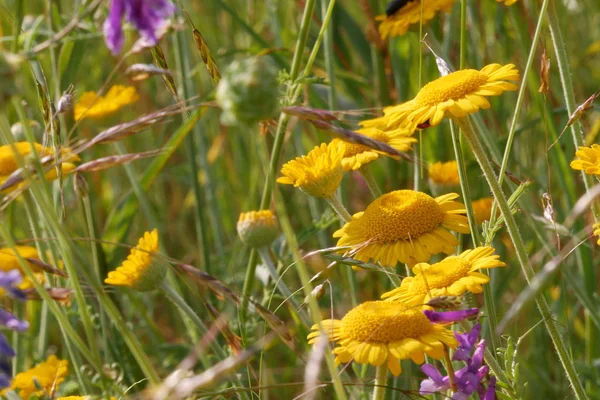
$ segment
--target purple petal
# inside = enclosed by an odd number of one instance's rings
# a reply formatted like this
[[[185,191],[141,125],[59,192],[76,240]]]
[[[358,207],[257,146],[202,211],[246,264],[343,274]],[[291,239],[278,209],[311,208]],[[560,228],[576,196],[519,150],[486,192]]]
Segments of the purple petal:
[[[469,332],[461,334],[455,332],[455,336],[459,344],[454,354],[453,359],[455,361],[467,361],[470,357],[473,350],[475,344],[479,339],[480,334],[481,330],[481,326],[478,322]]]
[[[423,313],[428,317],[431,322],[436,323],[454,322],[466,319],[479,313],[479,309],[475,308],[470,308],[472,309],[463,310],[440,312],[429,310],[424,310]]]
[[[460,392],[456,392],[452,395],[451,399],[454,400],[467,400],[469,397],[470,396]]]
[[[124,36],[122,26],[122,19],[125,12],[126,2],[128,0],[112,0],[109,15],[103,25],[103,29],[106,45],[113,54],[114,55],[119,54],[124,42]]]
[[[127,21],[133,23],[146,43],[150,46],[156,45],[157,41],[156,33],[163,28],[166,23],[165,19],[171,17],[175,11],[175,6],[168,0],[128,0],[128,6],[126,10],[126,17]]]
[[[485,340],[482,339],[477,345],[473,354],[473,356],[469,363],[468,362],[470,371],[475,371],[479,369],[483,364],[483,361],[486,343]]]
[[[26,330],[29,326],[28,322],[19,320],[12,314],[0,308],[0,325],[5,326],[10,329],[20,331]]]
[[[16,355],[14,350],[10,345],[8,341],[5,336],[1,333],[0,334],[0,360],[3,360],[7,358],[5,357],[13,357]],[[0,361],[0,369],[3,367]]]
[[[495,395],[496,377],[491,377],[488,384],[488,387],[482,400],[495,400],[496,396]]]
[[[426,394],[433,393],[449,389],[450,387],[449,380],[448,376],[444,377],[434,365],[430,364],[424,364],[421,369],[429,378],[422,381],[420,387],[420,394]]]

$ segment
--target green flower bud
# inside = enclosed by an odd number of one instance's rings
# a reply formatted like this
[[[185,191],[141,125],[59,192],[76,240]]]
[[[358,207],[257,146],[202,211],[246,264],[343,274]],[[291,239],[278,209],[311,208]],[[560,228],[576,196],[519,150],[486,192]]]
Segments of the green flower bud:
[[[279,94],[278,73],[277,69],[267,57],[254,57],[232,63],[225,71],[217,87],[216,98],[217,102],[222,109],[221,121],[224,125],[233,126],[246,126],[254,124],[260,121],[275,118],[279,108]]]
[[[261,210],[259,211],[252,211],[240,214],[237,226],[238,234],[242,242],[253,248],[268,246],[276,239],[279,234],[278,228],[277,219],[270,210]]]

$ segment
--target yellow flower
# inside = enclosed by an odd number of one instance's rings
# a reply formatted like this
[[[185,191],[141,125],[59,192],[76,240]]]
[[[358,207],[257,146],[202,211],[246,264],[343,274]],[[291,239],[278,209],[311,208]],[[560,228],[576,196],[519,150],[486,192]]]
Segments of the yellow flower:
[[[49,147],[45,147],[37,143],[32,144],[28,142],[17,142],[12,145],[6,145],[0,146],[0,185],[4,183],[9,177],[14,172],[19,168],[19,162],[15,157],[13,149],[25,159],[34,151],[40,158],[56,154],[53,149]],[[72,172],[77,167],[73,162],[81,161],[79,157],[71,152],[71,148],[62,148],[60,156],[62,160],[62,173],[66,175]],[[45,177],[48,181],[57,179],[57,173],[56,168],[51,168],[46,172]],[[20,183],[7,189],[3,193],[8,193],[24,185],[24,183]]]
[[[310,195],[317,197],[331,197],[339,185],[343,175],[343,170],[341,162],[343,157],[343,148],[332,143],[328,144],[323,143],[317,146],[306,155],[290,161],[283,165],[281,172],[283,176],[277,179],[277,182],[283,184],[292,184]]]
[[[435,162],[429,166],[429,179],[436,184],[455,185],[459,184],[460,182],[458,171],[458,166],[456,161],[449,161],[447,162]]]
[[[126,260],[115,270],[110,272],[104,282],[116,286],[125,286],[133,288],[140,291],[148,291],[157,288],[166,274],[166,270],[163,264],[154,261],[154,256],[158,251],[158,233],[155,228],[152,232],[146,232],[143,237],[139,239],[138,245],[132,249]]]
[[[600,245],[600,222],[593,224],[592,228],[594,229],[593,234],[594,236],[598,236],[598,239],[597,244]]]
[[[68,361],[59,359],[54,355],[50,355],[47,360],[26,371],[17,374],[11,381],[11,386],[1,393],[4,394],[9,390],[13,390],[17,392],[22,399],[27,399],[34,394],[39,397],[45,393],[49,393],[54,385],[57,388],[64,379],[68,372]],[[38,390],[34,382],[34,379],[43,387],[44,391]]]
[[[0,248],[0,270],[6,272],[16,269],[20,271],[23,278],[22,282],[16,286],[23,290],[32,289],[34,286],[32,282],[23,272],[19,261],[12,248]],[[28,246],[16,246],[17,253],[26,259],[31,259],[40,260],[40,258],[36,248]],[[34,273],[36,280],[41,283],[45,282],[45,277],[41,268],[35,264],[32,263],[25,260],[29,267]],[[0,297],[4,295],[5,291],[0,288]]]
[[[519,0],[495,0],[500,3],[501,2],[505,2],[503,3],[507,6],[510,6],[516,3]]]
[[[406,129],[411,132],[418,128],[423,128],[438,125],[444,117],[450,116],[461,117],[477,112],[480,108],[486,109],[491,106],[485,96],[497,96],[508,90],[517,90],[517,85],[505,81],[515,81],[519,79],[519,73],[513,64],[502,65],[498,64],[490,64],[479,70],[467,69],[454,72],[430,82],[422,88],[414,99],[399,105],[384,108],[384,116],[362,122],[361,125],[365,127],[375,127],[386,130]]]
[[[386,153],[373,149],[363,145],[344,141],[340,139],[332,139],[332,145],[341,146],[344,152],[342,163],[343,171],[355,170],[379,158],[380,155],[388,155]],[[417,139],[412,137],[406,132],[399,131],[393,132],[387,132],[374,128],[364,128],[356,131],[358,133],[385,143],[397,150],[403,152],[411,150],[412,144],[417,142]]]
[[[241,213],[237,223],[237,228],[238,234],[242,242],[253,248],[257,248],[270,245],[277,237],[279,233],[278,228],[277,219],[273,213],[269,210],[260,210]]]
[[[57,400],[91,400],[94,398],[90,396],[67,396],[65,397],[59,397],[55,399]],[[116,400],[116,398],[114,397],[110,397],[110,400]],[[99,399],[102,397],[93,397]]]
[[[447,257],[443,260],[432,265],[425,263],[418,263],[412,270],[415,276],[407,277],[402,280],[401,286],[389,292],[383,294],[382,298],[392,301],[399,301],[413,306],[425,304],[430,298],[441,296],[459,296],[468,291],[475,293],[481,293],[483,289],[481,285],[489,283],[490,277],[477,271],[479,270],[505,266],[505,263],[501,262],[498,255],[493,255],[494,251],[493,247],[478,247],[472,250],[465,251],[459,255]]]
[[[457,343],[452,332],[440,325],[431,323],[419,307],[410,307],[399,302],[370,301],[363,303],[351,310],[340,320],[331,319],[322,321],[320,325],[314,325],[311,332],[308,336],[309,344],[314,344],[319,340],[321,328],[328,336],[328,340],[337,342],[339,346],[334,349],[336,364],[354,361],[360,364],[368,364],[376,366],[387,364],[388,369],[397,377],[401,372],[399,360],[411,358],[414,362],[419,364],[423,363],[425,354],[436,359],[441,359],[444,354],[444,344],[451,347],[456,347]]]
[[[105,96],[98,96],[96,92],[88,91],[83,94],[74,108],[74,119],[77,121],[86,118],[100,118],[112,114],[124,106],[134,103],[140,98],[134,86],[113,85],[109,90]]]
[[[469,233],[468,221],[465,215],[466,211],[463,204],[454,200],[459,197],[458,194],[452,193],[433,198],[424,193],[408,190],[397,190],[383,195],[371,203],[364,212],[355,213],[350,221],[332,235],[340,238],[336,246],[353,246],[352,258],[366,262],[373,260],[384,266],[394,267],[399,261],[411,265],[428,260],[432,255],[440,253],[452,254],[459,241],[447,230],[452,230],[463,233]]]
[[[425,24],[436,16],[438,12],[444,11],[448,13],[451,9],[455,0],[423,0],[419,1],[410,1],[399,10],[390,15],[382,15],[375,18],[381,22],[379,29],[380,34],[383,38],[399,36],[405,34],[411,25],[421,23]]]
[[[477,224],[481,224],[485,221],[490,220],[491,216],[491,210],[494,199],[493,197],[487,197],[472,202],[474,212],[476,221]]]
[[[600,145],[593,143],[591,147],[580,146],[576,152],[576,156],[580,159],[574,160],[570,163],[571,168],[577,170],[583,170],[586,174],[593,175],[600,175]]]

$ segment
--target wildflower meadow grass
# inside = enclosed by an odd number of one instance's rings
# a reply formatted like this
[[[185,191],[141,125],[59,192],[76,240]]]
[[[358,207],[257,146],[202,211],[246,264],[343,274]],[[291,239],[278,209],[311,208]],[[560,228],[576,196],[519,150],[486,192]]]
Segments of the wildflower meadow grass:
[[[437,399],[600,399],[600,199],[600,107],[600,3],[596,0],[202,0],[0,0],[0,398],[13,399]]]

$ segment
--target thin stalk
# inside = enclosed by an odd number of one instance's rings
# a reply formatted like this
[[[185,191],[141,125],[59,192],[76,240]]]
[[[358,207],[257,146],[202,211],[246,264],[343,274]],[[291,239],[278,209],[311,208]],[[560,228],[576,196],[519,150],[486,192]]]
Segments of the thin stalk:
[[[375,386],[373,392],[373,400],[382,400],[385,398],[386,386],[388,374],[388,368],[386,363],[376,367],[376,371]]]
[[[365,165],[360,168],[360,171],[364,178],[371,193],[375,199],[380,197],[382,194],[380,189],[375,179],[371,170],[370,165]]]
[[[460,142],[460,137],[457,133],[453,122],[451,120],[450,124],[452,141],[456,160],[457,161],[460,185],[463,199],[467,213],[468,220],[474,247],[481,246],[483,243],[479,226],[476,221],[472,204],[472,197],[471,197],[463,151]],[[498,348],[499,341],[497,337],[496,326],[497,328],[497,314],[492,289],[490,285],[484,285],[484,297],[485,305],[488,316],[488,322],[490,343],[493,349]],[[485,270],[486,276],[490,274],[489,270]]]
[[[295,310],[306,324],[308,325],[308,317],[305,313],[301,313],[300,309],[300,305],[296,299],[294,298],[292,293],[277,271],[270,254],[269,253],[269,247],[261,247],[256,249],[261,259],[266,266],[269,271],[270,275],[274,282],[276,288],[287,301],[289,299],[293,306]]]
[[[285,236],[288,246],[293,257],[294,261],[302,286],[305,295],[308,299],[308,304],[311,315],[315,322],[318,323],[322,320],[320,308],[315,298],[311,295],[312,287],[307,267],[300,253],[297,240],[286,210],[284,201],[281,198],[281,196],[276,196],[275,204],[279,221]],[[332,380],[333,387],[336,395],[335,399],[343,400],[347,399],[345,391],[332,356],[330,352],[326,350],[325,355],[325,359],[330,376]]]
[[[490,188],[504,218],[507,229],[514,245],[516,254],[526,279],[529,285],[535,274],[529,262],[526,249],[510,207],[499,184],[491,163],[481,144],[477,135],[473,130],[468,118],[455,118],[454,120],[462,131],[470,145]],[[541,293],[536,296],[537,305],[565,372],[573,390],[576,399],[588,399],[566,347],[562,339],[545,298]]]
[[[159,287],[164,293],[175,305],[178,308],[195,324],[199,331],[205,335],[209,333],[209,329],[199,317],[196,313],[178,293],[167,283],[165,282]],[[211,341],[211,347],[220,359],[226,359],[227,357],[221,347],[217,345],[215,341]],[[210,360],[204,355],[200,358],[205,368],[210,368],[211,364]]]
[[[333,39],[333,35],[334,31],[332,26],[328,26],[325,30],[324,43],[323,47],[324,51],[325,66],[327,77],[329,83],[328,100],[328,106],[330,110],[335,110],[337,107],[335,83],[335,63]],[[325,18],[323,19],[329,18],[335,4],[335,0],[330,0],[328,7],[325,0],[321,0],[321,11]]]
[[[336,194],[334,193],[333,195],[325,199],[332,207],[344,223],[351,222],[349,221],[353,218],[352,217],[340,201]]]
[[[523,99],[525,94],[526,84],[522,84],[519,89],[516,105],[509,132],[505,149],[500,168],[498,183],[502,186],[510,155],[516,131],[516,128],[522,106]],[[537,46],[549,0],[544,0],[541,7],[537,23],[525,68],[522,76],[524,77],[528,76],[535,57],[535,50]],[[496,219],[497,203],[495,201],[492,206],[490,222],[492,225]]]
[[[274,178],[276,173],[288,123],[290,118],[288,114],[282,112],[278,120],[269,166],[268,174],[262,194],[259,209],[264,209],[268,208],[271,198],[272,190],[274,183]],[[299,75],[302,58],[311,22],[313,11],[315,6],[316,0],[307,0],[305,4],[302,20],[290,71],[290,81],[295,82]],[[257,258],[258,259],[256,251],[252,250],[248,262],[242,293],[242,298],[239,315],[242,328],[245,323],[249,298],[254,282]],[[287,92],[289,104],[293,104],[297,97],[292,88]],[[326,29],[328,20],[324,20],[322,30]]]

